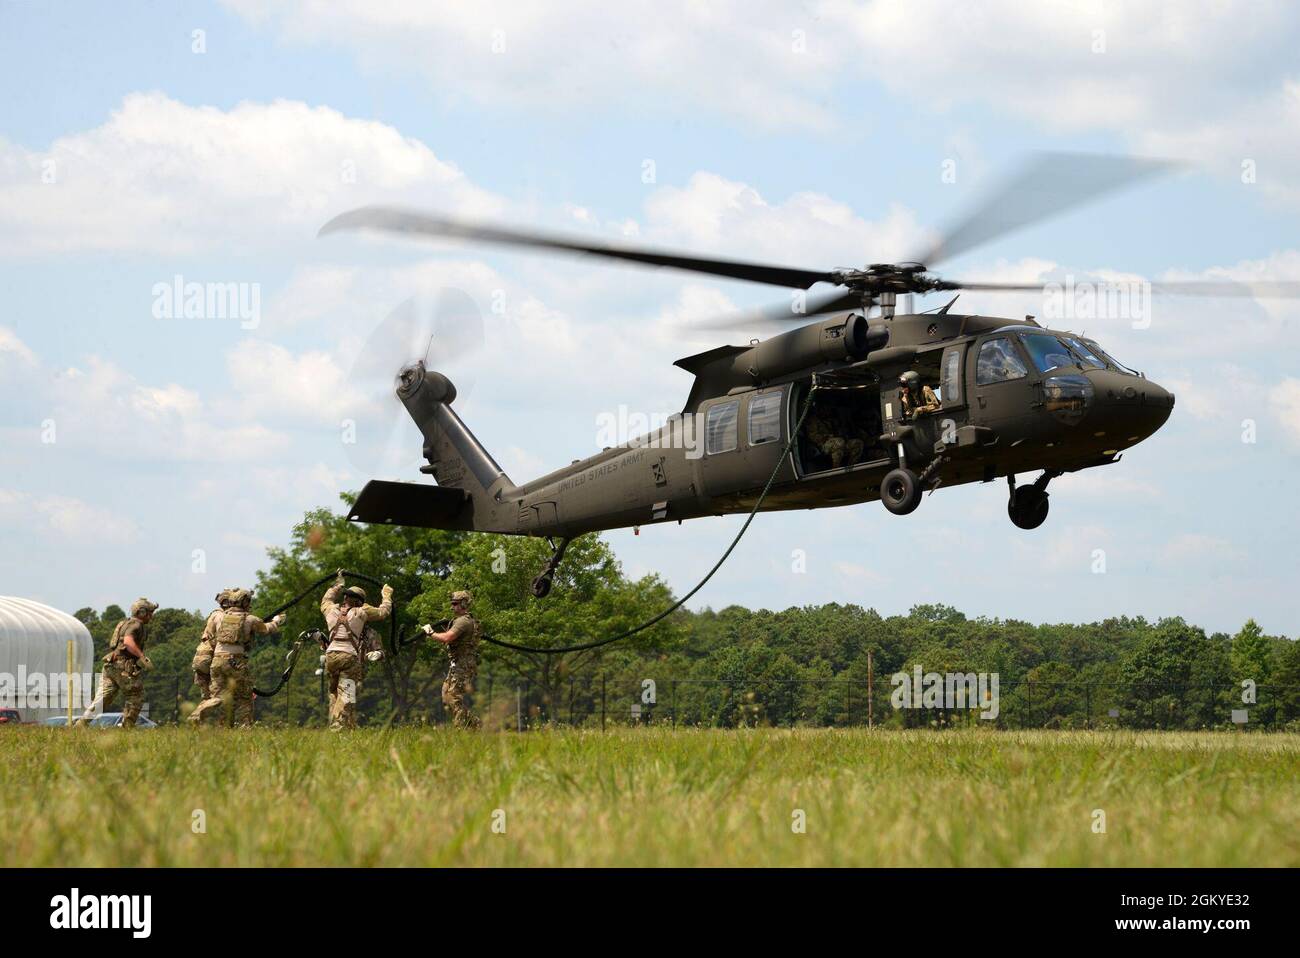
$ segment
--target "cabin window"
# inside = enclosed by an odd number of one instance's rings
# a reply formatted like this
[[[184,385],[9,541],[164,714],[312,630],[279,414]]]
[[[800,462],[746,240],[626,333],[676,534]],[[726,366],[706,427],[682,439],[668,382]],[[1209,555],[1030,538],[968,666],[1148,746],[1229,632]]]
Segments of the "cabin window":
[[[987,341],[981,345],[977,358],[977,384],[982,386],[997,382],[1019,379],[1027,376],[1027,368],[1008,338],[998,338]]]
[[[780,418],[782,391],[775,391],[752,395],[749,402],[748,434],[750,446],[779,440],[781,433]]]
[[[1058,367],[1074,365],[1076,361],[1066,346],[1054,336],[1043,334],[1029,334],[1022,337],[1027,350],[1040,372],[1047,372]]]
[[[708,410],[706,417],[706,454],[716,454],[736,450],[738,441],[738,412],[739,400],[732,401],[715,405]]]
[[[947,407],[959,403],[961,394],[961,358],[962,350],[958,348],[953,348],[948,350],[944,358],[940,387],[940,395],[942,403]]]

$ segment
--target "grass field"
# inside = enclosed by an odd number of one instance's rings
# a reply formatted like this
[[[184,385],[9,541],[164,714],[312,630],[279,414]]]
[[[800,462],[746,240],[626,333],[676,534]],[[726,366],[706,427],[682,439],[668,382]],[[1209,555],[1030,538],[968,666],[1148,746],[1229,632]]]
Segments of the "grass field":
[[[8,730],[0,738],[0,831],[9,865],[645,865],[1067,865],[1227,866],[1300,865],[1300,735],[1192,733],[800,730],[619,730],[466,735],[447,730],[366,730],[339,736],[316,730],[78,730],[33,728]],[[1093,832],[1096,808],[1106,815],[1106,833]],[[803,835],[792,830],[797,808],[807,817]],[[205,817],[206,833],[194,833],[196,809]]]

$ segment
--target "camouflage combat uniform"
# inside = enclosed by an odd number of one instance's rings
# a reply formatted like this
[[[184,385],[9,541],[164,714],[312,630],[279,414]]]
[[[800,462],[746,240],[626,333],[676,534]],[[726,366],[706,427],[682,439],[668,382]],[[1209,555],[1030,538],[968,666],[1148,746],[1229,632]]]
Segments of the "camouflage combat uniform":
[[[452,715],[455,728],[476,729],[481,724],[468,705],[465,697],[473,691],[478,666],[478,649],[481,637],[481,625],[473,615],[466,613],[456,617],[448,629],[455,635],[446,645],[449,661],[449,670],[442,687],[442,701]]]
[[[928,384],[920,386],[921,398],[919,402],[914,404],[913,399],[914,393],[909,389],[900,390],[900,402],[904,419],[911,419],[917,415],[932,412],[939,409],[941,404],[933,390]]]
[[[848,464],[855,464],[861,456],[864,448],[863,440],[856,438],[845,438],[836,434],[827,416],[823,414],[813,414],[809,418],[806,434],[816,447],[831,459],[832,468],[839,468],[845,464],[847,455]]]
[[[144,690],[143,681],[144,664],[129,652],[125,643],[127,637],[132,638],[143,656],[148,642],[148,624],[137,617],[143,612],[152,613],[158,606],[144,598],[131,605],[131,616],[119,622],[111,636],[107,653],[103,660],[99,693],[83,714],[79,724],[87,723],[97,710],[110,710],[120,692],[123,698],[122,725],[126,729],[135,726],[143,705]]]
[[[249,665],[249,654],[254,636],[276,634],[280,627],[273,621],[268,624],[242,607],[233,607],[222,612],[215,633],[209,694],[190,715],[190,721],[201,724],[205,717],[224,708],[230,711],[234,725],[248,726],[253,725],[253,679]]]
[[[381,650],[378,634],[367,623],[387,619],[392,609],[391,589],[385,585],[381,603],[378,607],[366,604],[348,609],[338,602],[345,585],[340,581],[331,586],[322,599],[321,610],[327,625],[327,644],[325,654],[325,669],[329,694],[329,716],[331,730],[351,729],[356,727],[357,704],[364,675],[366,654]]]
[[[192,668],[194,675],[194,685],[199,687],[201,693],[200,700],[210,698],[211,670],[213,658],[216,632],[224,611],[229,607],[234,589],[225,589],[216,598],[220,606],[209,615],[192,661]]]

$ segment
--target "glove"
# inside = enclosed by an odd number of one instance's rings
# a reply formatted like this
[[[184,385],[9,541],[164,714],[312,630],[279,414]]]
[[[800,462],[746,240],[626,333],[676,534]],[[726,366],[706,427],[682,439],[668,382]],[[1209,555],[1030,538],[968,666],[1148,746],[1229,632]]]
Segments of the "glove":
[[[421,628],[424,633],[428,636],[431,636],[435,634],[435,630],[433,626],[429,624],[424,624]]]
[[[284,613],[280,613],[273,617],[271,621],[277,628],[283,625],[286,620],[286,616]]]
[[[366,660],[370,662],[376,662],[383,658],[383,650],[377,650],[366,653]]]
[[[393,590],[390,584],[383,584],[381,591],[382,597],[385,601],[391,599],[393,595]]]
[[[150,658],[146,655],[142,655],[137,658],[137,663],[139,667],[147,671],[153,669],[153,664]]]

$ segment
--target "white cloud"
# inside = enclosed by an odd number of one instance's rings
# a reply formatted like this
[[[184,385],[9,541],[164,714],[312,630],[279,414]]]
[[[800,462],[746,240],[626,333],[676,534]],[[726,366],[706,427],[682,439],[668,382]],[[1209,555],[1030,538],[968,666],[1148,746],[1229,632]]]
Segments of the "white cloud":
[[[836,105],[863,101],[852,94],[868,79],[944,114],[974,102],[1028,118],[1051,132],[1113,131],[1141,150],[1193,159],[1237,178],[1244,158],[1257,160],[1259,188],[1300,197],[1300,73],[1293,62],[1300,14],[1287,2],[1228,3],[1221,0],[1190,0],[1177,4],[1040,3],[1029,7],[1016,0],[992,0],[955,7],[945,0],[823,0],[802,8],[771,2],[692,4],[643,1],[612,6],[593,0],[564,0],[523,9],[500,2],[434,5],[366,0],[322,4],[309,0],[226,0],[252,23],[271,23],[287,41],[344,46],[369,69],[419,74],[440,95],[491,105],[557,112],[587,111],[633,99],[651,106],[682,101],[767,129],[861,132],[865,117]],[[950,152],[967,162],[960,138],[949,138]]]
[[[1182,565],[1187,563],[1209,558],[1221,561],[1235,561],[1243,557],[1244,552],[1223,538],[1199,533],[1184,533],[1172,539],[1163,547],[1161,554],[1165,561]]]
[[[125,544],[136,540],[140,532],[131,520],[77,498],[52,494],[37,495],[11,489],[0,488],[0,515],[6,526],[25,528],[35,535],[53,535],[83,544]]]
[[[1269,400],[1272,408],[1279,421],[1293,442],[1300,445],[1300,379],[1288,376],[1269,392]]]
[[[492,0],[470,4],[433,4],[362,0],[323,4],[308,0],[286,3],[261,0],[226,0],[226,4],[254,23],[273,23],[285,40],[343,46],[354,51],[362,65],[372,71],[400,70],[423,77],[434,91],[449,99],[554,113],[594,105],[617,105],[655,93],[771,128],[828,129],[834,124],[823,100],[852,49],[840,41],[837,25],[823,21],[820,7],[802,10],[775,3],[726,0],[705,5],[686,2],[632,2],[613,5],[595,0],[561,0],[548,4],[522,5]]]
[[[421,201],[448,212],[479,214],[495,211],[497,202],[423,144],[382,123],[346,117],[332,108],[282,100],[266,103],[243,102],[229,110],[184,104],[159,93],[132,93],[101,127],[57,138],[46,151],[36,151],[0,141],[0,247],[13,254],[81,249],[183,252],[227,244],[258,246],[293,239],[308,241],[331,215],[365,203]]]
[[[0,365],[8,358],[12,358],[24,366],[31,367],[36,365],[36,356],[17,335],[14,331],[6,327],[0,326]]]

